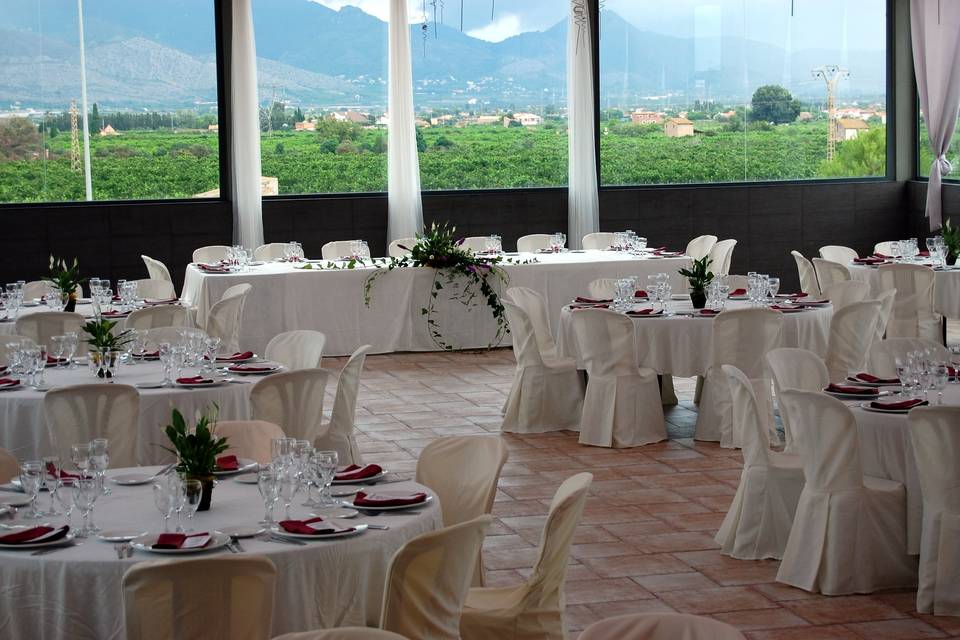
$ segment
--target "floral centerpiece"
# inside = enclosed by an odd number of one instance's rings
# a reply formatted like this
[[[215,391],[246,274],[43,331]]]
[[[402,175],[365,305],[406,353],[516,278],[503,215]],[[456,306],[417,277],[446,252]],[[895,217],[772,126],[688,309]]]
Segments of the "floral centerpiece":
[[[55,258],[52,254],[49,259],[49,272],[47,281],[57,292],[60,297],[62,310],[70,312],[75,311],[77,300],[77,290],[84,280],[79,275],[79,268],[77,258],[73,259],[72,265],[68,266],[66,261],[62,258]]]
[[[948,264],[952,260],[955,264],[960,258],[960,227],[954,227],[950,219],[947,219],[944,224],[941,230],[941,235],[944,241],[944,245],[946,249],[947,255],[945,258]]]
[[[714,274],[708,269],[711,262],[710,256],[705,256],[698,260],[694,260],[691,269],[684,268],[679,270],[679,274],[687,278],[690,290],[690,295],[694,308],[701,309],[705,307],[706,301],[706,288],[714,278]]]
[[[117,322],[98,317],[85,323],[82,328],[87,335],[85,341],[91,348],[89,355],[90,366],[99,378],[113,378],[113,372],[119,361],[120,356],[126,345],[132,341],[131,331],[127,330],[114,334],[114,329]]]
[[[165,427],[165,433],[173,448],[163,447],[178,457],[176,470],[189,478],[201,481],[202,493],[198,511],[209,511],[214,483],[214,471],[217,467],[217,456],[225,451],[229,446],[226,438],[216,436],[216,420],[218,408],[215,404],[207,414],[198,416],[195,425],[188,429],[185,419],[178,409],[173,408],[171,423]]]

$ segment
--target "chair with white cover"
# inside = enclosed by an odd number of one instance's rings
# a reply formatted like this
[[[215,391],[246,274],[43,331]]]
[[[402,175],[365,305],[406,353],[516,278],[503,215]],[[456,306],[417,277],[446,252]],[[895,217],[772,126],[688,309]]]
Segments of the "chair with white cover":
[[[23,286],[22,292],[24,301],[30,301],[50,296],[55,289],[51,285],[50,281],[44,280],[26,282]]]
[[[314,446],[321,450],[337,450],[339,463],[343,465],[362,465],[362,456],[354,434],[356,409],[360,384],[360,379],[366,356],[372,347],[368,345],[363,345],[355,350],[341,370],[338,379],[330,421],[321,427],[321,432],[314,440]]]
[[[885,333],[889,337],[919,337],[935,340],[941,340],[941,330],[940,317],[934,312],[934,293],[935,273],[931,268],[920,265],[900,264],[880,265],[879,271],[879,289],[883,291],[897,289],[892,314]]]
[[[785,442],[784,453],[794,454],[800,451],[795,432],[791,425],[791,417],[786,407],[779,403],[779,397],[782,390],[791,389],[798,389],[815,392],[821,391],[829,385],[829,373],[822,359],[814,352],[798,348],[778,348],[769,352],[766,357],[767,364],[772,375],[782,423],[784,428]]]
[[[899,253],[897,247],[898,241],[885,241],[876,243],[874,247],[874,254],[891,257],[895,257]]]
[[[192,254],[192,263],[205,263],[209,264],[218,263],[227,259],[231,247],[223,245],[207,245],[194,250]]]
[[[806,293],[811,296],[820,297],[821,291],[816,272],[812,263],[799,252],[794,250],[791,254],[796,262],[800,284],[801,291]]]
[[[187,560],[166,560],[139,562],[125,572],[122,582],[122,596],[124,612],[124,624],[127,640],[161,640],[194,638],[244,640],[263,640],[270,637],[273,618],[274,594],[277,570],[273,563],[263,555],[209,557]]]
[[[742,289],[747,290],[749,286],[749,277],[745,275],[735,274],[727,274],[726,283],[732,292],[737,289]]]
[[[393,632],[366,627],[339,627],[331,629],[289,633],[274,637],[272,640],[409,640]]]
[[[51,346],[50,341],[51,337],[71,332],[81,334],[82,328],[86,321],[85,317],[80,313],[52,311],[22,315],[16,319],[14,332],[18,335],[29,338],[39,345]]]
[[[730,365],[723,365],[722,370],[727,377],[732,396],[733,418],[742,438],[744,464],[737,491],[715,538],[723,554],[744,560],[781,559],[787,541],[804,481],[801,459],[795,455],[780,453],[770,450],[769,429],[760,412],[752,384],[740,370]]]
[[[487,249],[487,244],[489,240],[489,236],[469,236],[464,238],[460,244],[460,248],[468,252],[477,253],[485,252]]]
[[[517,251],[521,253],[534,253],[544,249],[550,248],[551,243],[553,236],[552,234],[528,234],[517,239]]]
[[[896,300],[896,289],[891,289],[882,292],[875,298],[881,302],[880,318],[877,327],[877,339],[881,340],[885,338],[888,325],[893,315],[893,310]]]
[[[614,278],[599,278],[590,282],[588,286],[588,295],[593,299],[612,300],[615,296],[615,287],[618,279]]]
[[[321,248],[321,256],[323,260],[338,260],[352,255],[354,250],[352,244],[356,240],[344,240],[342,241],[333,241],[325,243]]]
[[[422,450],[417,462],[415,481],[428,487],[436,494],[440,502],[444,526],[451,526],[491,512],[501,471],[508,458],[508,450],[502,438],[491,435],[446,436],[434,440]],[[482,550],[477,557],[471,586],[484,586]]]
[[[708,617],[681,613],[651,613],[627,614],[608,618],[591,624],[579,634],[579,640],[746,640],[744,636],[735,628],[725,623]]]
[[[32,338],[13,334],[0,336],[0,365],[9,365],[10,362],[9,355],[11,349],[25,344],[30,345],[36,344]]]
[[[147,351],[157,351],[162,343],[176,344],[181,340],[180,335],[185,327],[158,327],[146,330],[146,340],[145,342]]]
[[[156,305],[134,310],[129,315],[124,326],[128,329],[146,330],[158,327],[183,327],[189,325],[187,308],[177,305]]]
[[[728,275],[729,273],[734,249],[737,243],[736,239],[726,239],[718,242],[714,245],[710,252],[710,257],[711,271],[717,275]]]
[[[170,272],[166,265],[161,261],[146,255],[140,255],[147,269],[149,278],[168,281],[172,284],[173,282]]]
[[[835,313],[831,319],[825,362],[831,382],[841,383],[849,376],[863,371],[872,344],[875,338],[876,328],[880,315],[880,302],[875,299],[851,304]]]
[[[868,283],[858,280],[847,280],[849,281],[835,282],[825,287],[822,293],[823,297],[830,300],[834,313],[855,302],[860,302],[866,299],[869,294],[870,287]]]
[[[860,455],[857,423],[851,411],[843,402],[824,393],[792,389],[782,391],[781,402],[789,406],[801,442],[805,482],[776,580],[801,589],[831,595],[865,593],[888,588],[908,588],[916,585],[917,560],[907,554],[906,535],[906,497],[904,486],[898,482],[864,475]]]
[[[779,439],[774,429],[770,392],[771,385],[765,367],[765,355],[780,345],[783,321],[781,312],[766,308],[749,308],[724,311],[713,319],[712,353],[709,367],[705,376],[696,425],[695,440],[719,441],[722,448],[740,448],[740,433],[734,428],[729,385],[721,366],[727,364],[737,367],[750,379],[755,389],[761,412],[771,432],[771,442],[779,443]]]
[[[277,373],[261,379],[251,388],[250,399],[252,419],[270,422],[279,426],[287,436],[312,442],[323,432],[323,406],[326,386],[330,376],[328,371],[321,369],[305,369],[297,371]]]
[[[242,317],[246,299],[252,287],[249,283],[243,283],[229,287],[223,294],[220,300],[212,306],[208,312],[204,329],[209,336],[221,338],[221,351],[225,353],[234,353],[240,350],[239,338],[241,330]]]
[[[503,432],[536,433],[557,430],[577,430],[580,420],[584,389],[583,381],[577,369],[576,361],[572,358],[546,357],[540,351],[533,322],[524,309],[506,298],[502,299],[512,336],[513,348],[517,366],[510,392],[504,407]]]
[[[949,363],[951,359],[951,352],[940,343],[923,338],[907,338],[901,337],[874,341],[870,351],[867,368],[870,373],[882,378],[897,378],[896,359],[905,359],[909,353],[917,351],[930,351],[932,355],[932,361]]]
[[[286,257],[286,249],[290,244],[286,242],[274,242],[261,245],[255,248],[253,254],[253,260],[258,261],[268,262],[270,261],[282,259]]]
[[[19,476],[19,463],[16,457],[6,449],[0,448],[0,483],[7,483],[14,478]]]
[[[571,322],[581,360],[586,368],[588,380],[581,421],[579,443],[588,445],[610,447],[626,447],[639,446],[665,440],[667,436],[656,371],[641,366],[635,343],[635,332],[632,319],[620,313],[603,309],[585,309],[572,312]]]
[[[69,460],[72,444],[88,442],[96,438],[108,438],[111,464],[115,467],[130,467],[140,464],[136,456],[140,410],[140,396],[135,388],[129,385],[96,383],[53,388],[46,393],[43,400],[44,412],[48,433],[54,451],[63,462]]]
[[[461,618],[460,632],[462,640],[522,640],[526,639],[559,640],[566,638],[564,620],[565,598],[565,581],[573,537],[582,515],[593,476],[589,473],[579,473],[565,480],[554,495],[541,536],[537,558],[529,578],[524,584],[510,586],[473,588],[469,591]]]
[[[813,263],[819,285],[821,292],[834,283],[850,280],[851,276],[849,269],[845,265],[832,261],[819,258],[813,258]]]
[[[910,435],[919,476],[923,499],[923,521],[921,539],[918,588],[916,607],[917,612],[956,616],[960,615],[960,467],[956,464],[960,451],[960,407],[920,407],[911,411],[908,418]]]
[[[686,249],[684,253],[692,259],[697,260],[710,255],[712,249],[718,241],[717,236],[711,235],[701,235],[688,242]]]
[[[547,306],[542,294],[535,290],[525,287],[511,287],[506,292],[507,299],[519,307],[527,314],[532,326],[541,356],[548,359],[557,357],[558,348],[550,329]]]
[[[408,541],[392,558],[385,583],[380,622],[380,629],[394,632],[413,640],[459,640],[459,629],[461,614],[469,589],[475,561],[492,520],[491,516],[484,514],[472,520],[423,534]]]
[[[269,341],[264,351],[264,359],[282,364],[289,370],[295,370],[320,367],[326,338],[322,332],[311,330],[295,330],[277,334]]]
[[[387,253],[388,257],[398,258],[410,255],[413,248],[417,243],[418,241],[416,237],[405,237],[394,240],[389,243]]]
[[[833,245],[829,245],[820,247],[819,254],[822,259],[838,263],[842,265],[848,265],[855,259],[859,257],[858,253],[853,249],[845,246]]]
[[[165,280],[149,278],[135,280],[137,287],[137,294],[139,298],[149,300],[172,300],[177,298],[172,282]]]
[[[583,235],[581,246],[583,250],[606,250],[613,244],[614,236],[613,232],[594,232]]]
[[[285,437],[283,430],[276,424],[258,420],[248,420],[244,421],[218,421],[215,426],[216,437],[226,437],[229,447],[223,453],[254,460],[262,465],[269,465],[273,460],[271,443],[272,439]]]

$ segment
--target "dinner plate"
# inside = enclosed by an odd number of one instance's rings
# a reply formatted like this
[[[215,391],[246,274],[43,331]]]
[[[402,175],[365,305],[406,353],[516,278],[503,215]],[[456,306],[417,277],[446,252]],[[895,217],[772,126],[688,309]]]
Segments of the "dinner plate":
[[[190,389],[203,388],[210,388],[222,386],[226,381],[214,380],[212,382],[198,383],[183,383],[175,382],[175,386],[179,388],[186,388]]]
[[[258,463],[254,460],[245,458],[238,458],[239,467],[235,470],[214,470],[213,475],[220,477],[240,474],[248,472],[258,467]]]
[[[21,303],[21,307],[27,308],[30,307],[36,307],[40,305],[40,304],[39,300],[32,300],[28,301],[26,300]]]
[[[885,409],[875,408],[870,405],[870,402],[862,402],[859,406],[866,411],[873,412],[889,414],[908,414],[911,409]],[[927,406],[925,405],[918,405],[921,406]]]
[[[376,483],[389,473],[388,469],[383,469],[379,474],[365,478],[360,479],[332,480],[332,485],[344,485],[369,484]],[[362,490],[362,486],[361,488],[357,490]]]
[[[154,478],[154,474],[140,473],[124,473],[115,475],[109,477],[110,481],[118,485],[127,486],[133,486],[147,484],[151,482]]]
[[[314,508],[309,515],[314,516],[319,516],[331,518],[335,518],[348,519],[356,517],[359,513],[356,509],[339,506],[333,506],[331,507],[324,507]]]
[[[31,498],[25,494],[17,493],[0,493],[0,505],[12,507],[20,507],[29,505],[31,501]]]
[[[128,529],[126,530],[120,529],[118,530],[105,530],[98,533],[97,538],[105,542],[128,542],[147,533],[143,530],[138,530]]]
[[[366,530],[368,526],[367,524],[358,524],[343,531],[329,534],[301,534],[288,532],[282,529],[278,524],[271,527],[270,531],[276,535],[283,537],[310,540],[326,540],[351,536],[359,534]]]
[[[786,307],[786,308],[782,307],[778,309],[774,309],[775,311],[779,311],[783,313],[798,313],[803,312],[809,309],[802,307],[794,308]]]
[[[239,473],[232,479],[239,483],[245,484],[249,484],[253,485],[258,484],[258,474],[254,472],[247,472],[241,473],[237,472]]]
[[[218,356],[216,359],[216,363],[219,365],[227,365],[240,364],[250,362],[255,360],[259,357],[255,354],[249,358],[237,359],[232,359],[228,357]]]
[[[354,496],[358,491],[362,491],[368,487],[356,484],[344,484],[336,485],[336,484],[330,488],[330,495],[333,497],[341,497]]]
[[[67,533],[64,537],[50,541],[28,542],[17,544],[4,544],[0,543],[0,550],[18,550],[37,549],[47,547],[63,546],[71,543],[75,537],[72,531]],[[24,529],[31,528],[38,525],[15,525],[5,529],[5,533],[11,533],[17,529]]]
[[[868,387],[878,387],[901,386],[899,381],[897,382],[869,382],[861,380],[852,376],[848,376],[847,381],[861,386]]]
[[[412,504],[383,507],[369,506],[362,506],[349,503],[350,506],[361,511],[395,511],[419,508],[431,502],[433,498],[431,495],[428,495],[424,501]]]
[[[155,389],[164,388],[164,384],[161,380],[157,382],[143,382],[135,383],[134,387],[138,389]]]
[[[880,396],[880,392],[875,390],[870,394],[857,394],[837,392],[824,390],[824,393],[839,399],[851,400],[868,398],[874,400]]]
[[[216,530],[216,533],[220,533],[229,536],[239,538],[251,538],[261,534],[266,529],[258,525],[230,525],[232,526],[221,527]]]
[[[176,549],[153,549],[152,546],[158,539],[160,533],[147,533],[139,536],[130,541],[131,546],[138,550],[161,554],[170,554],[174,555],[196,553],[204,552],[218,549],[230,543],[230,536],[213,530],[210,534],[210,541],[206,546],[198,548]]]
[[[277,372],[283,369],[283,365],[267,362],[262,363],[258,362],[255,366],[264,368],[265,370],[246,371],[242,369],[234,368],[244,366],[244,363],[235,363],[225,368],[232,374],[247,376],[262,376]]]

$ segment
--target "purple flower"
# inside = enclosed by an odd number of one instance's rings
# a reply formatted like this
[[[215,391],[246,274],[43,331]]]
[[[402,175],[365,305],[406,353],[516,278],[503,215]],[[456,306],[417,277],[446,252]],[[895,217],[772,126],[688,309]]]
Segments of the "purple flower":
[[[454,243],[458,246],[462,245],[465,241],[465,238],[460,238]]]

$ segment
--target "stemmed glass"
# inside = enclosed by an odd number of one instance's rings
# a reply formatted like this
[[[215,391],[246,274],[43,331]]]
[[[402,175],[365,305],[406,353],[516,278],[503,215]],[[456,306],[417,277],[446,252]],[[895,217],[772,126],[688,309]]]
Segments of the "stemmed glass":
[[[66,360],[67,367],[74,370],[77,366],[73,359],[79,344],[79,335],[75,332],[66,332],[64,335],[64,357]]]
[[[163,372],[163,376],[162,387],[168,387],[173,386],[172,374],[174,354],[173,347],[170,343],[165,342],[158,344],[159,352],[159,358]]]
[[[284,506],[285,516],[288,520],[292,518],[290,508],[296,494],[299,490],[301,477],[296,465],[292,464],[288,464],[281,469],[280,474],[280,481],[279,494]]]
[[[216,371],[216,361],[218,356],[222,341],[220,337],[213,336],[211,337],[207,337],[204,343],[204,368],[211,377]]]
[[[20,466],[20,472],[19,476],[22,488],[24,492],[30,499],[30,511],[24,517],[30,519],[39,519],[42,515],[38,505],[38,498],[40,490],[44,480],[44,475],[42,462],[38,460],[26,461]]]
[[[42,458],[43,466],[43,486],[48,490],[50,501],[49,499],[50,507],[43,515],[60,515],[56,509],[57,495],[60,485],[60,461],[59,456],[46,456]]]
[[[72,495],[75,506],[81,511],[82,517],[82,522],[81,529],[76,533],[76,537],[83,538],[91,534],[95,533],[97,529],[93,524],[91,515],[96,501],[100,494],[99,486],[94,478],[82,477],[74,480],[74,489]]]
[[[187,479],[183,481],[184,494],[186,502],[188,525],[187,531],[192,531],[192,520],[198,509],[202,498],[202,481],[195,479]]]
[[[76,478],[60,478],[59,482],[59,486],[55,494],[56,501],[64,511],[65,523],[70,526],[73,511],[75,507],[75,501],[74,494],[77,489]]]
[[[332,497],[330,488],[338,466],[338,452],[331,450],[317,451],[313,458],[318,478],[321,485],[321,491],[319,501],[320,506],[337,506],[339,503]]]
[[[86,477],[91,464],[91,447],[89,443],[83,444],[75,444],[71,446],[71,460],[80,473],[80,477]]]
[[[177,516],[176,532],[183,532],[184,530],[182,523],[182,513],[187,503],[187,495],[185,479],[176,474],[172,474],[169,480],[171,493],[173,498],[173,508]]]
[[[65,349],[66,336],[62,335],[52,336],[51,340],[53,347],[52,354],[55,359],[55,363],[56,368],[60,368],[63,364],[63,356]]]
[[[935,388],[938,393],[938,398],[937,405],[943,405],[943,392],[947,385],[950,379],[948,366],[944,363],[939,363],[932,366],[934,385]]]
[[[109,441],[104,438],[98,438],[90,441],[90,461],[101,489],[102,495],[110,495],[111,491],[104,481],[106,471],[109,465],[109,456],[108,451]]]
[[[164,532],[169,534],[169,520],[175,508],[175,498],[174,493],[171,489],[169,479],[162,479],[153,485],[153,492],[155,505],[163,518]]]
[[[264,501],[265,507],[265,514],[263,519],[258,523],[269,526],[273,524],[274,520],[273,516],[274,508],[279,496],[280,486],[280,472],[273,465],[262,467],[258,472],[258,489]]]
[[[780,277],[768,277],[769,292],[769,296],[775,300],[780,288]]]

